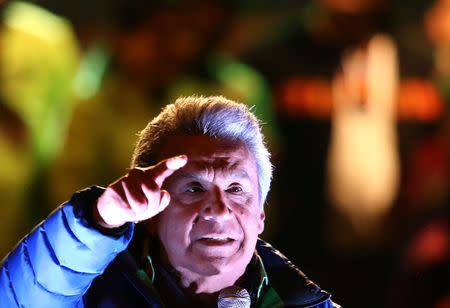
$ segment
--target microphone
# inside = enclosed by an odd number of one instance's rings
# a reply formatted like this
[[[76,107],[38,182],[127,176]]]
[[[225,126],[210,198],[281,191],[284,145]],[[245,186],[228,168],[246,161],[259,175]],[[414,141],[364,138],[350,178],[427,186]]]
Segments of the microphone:
[[[218,308],[250,308],[251,301],[250,296],[247,290],[236,286],[232,286],[224,289],[219,293],[218,300]]]

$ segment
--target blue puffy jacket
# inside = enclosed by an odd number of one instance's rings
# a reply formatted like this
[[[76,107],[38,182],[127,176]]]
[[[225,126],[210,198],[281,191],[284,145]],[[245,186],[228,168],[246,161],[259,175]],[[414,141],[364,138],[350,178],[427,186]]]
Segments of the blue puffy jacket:
[[[0,307],[101,307],[105,308],[140,307],[163,307],[157,294],[137,274],[139,269],[133,257],[125,250],[133,237],[133,225],[129,223],[120,236],[106,235],[91,226],[86,214],[89,204],[103,192],[98,186],[78,193],[67,203],[56,210],[27,236],[18,245],[2,262],[0,277]],[[303,275],[292,263],[266,243],[258,240],[257,250],[265,266],[271,287],[282,302],[276,301],[270,306],[311,307],[323,308],[334,307],[329,294],[323,291]]]

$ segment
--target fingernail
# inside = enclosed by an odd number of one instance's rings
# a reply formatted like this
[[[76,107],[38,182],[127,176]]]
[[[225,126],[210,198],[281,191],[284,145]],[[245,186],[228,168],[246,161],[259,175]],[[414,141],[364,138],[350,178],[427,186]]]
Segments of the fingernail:
[[[182,167],[186,164],[187,160],[187,156],[185,155],[181,155],[168,160],[166,164],[168,168],[176,170]]]
[[[161,191],[162,194],[160,202],[160,211],[162,211],[169,205],[170,201],[170,196],[168,192],[166,191]]]

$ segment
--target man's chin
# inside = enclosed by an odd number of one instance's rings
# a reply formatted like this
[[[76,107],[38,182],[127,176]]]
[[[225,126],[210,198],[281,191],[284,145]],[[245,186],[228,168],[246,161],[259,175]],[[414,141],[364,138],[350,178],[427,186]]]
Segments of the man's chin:
[[[195,264],[195,270],[198,274],[206,276],[210,276],[245,271],[245,269],[250,260],[240,251],[237,251],[230,255],[212,254],[214,253],[206,254],[195,254],[191,264]]]
[[[225,259],[221,258],[216,258],[218,259],[210,259],[204,260],[200,263],[196,263],[194,271],[201,276],[213,276],[218,275],[222,273],[227,272],[227,268],[229,268]]]
[[[191,262],[189,262],[193,267],[192,269],[196,272],[201,275],[208,276],[218,275],[222,273],[226,273],[232,271],[238,262],[239,261],[239,257],[236,253],[232,255],[214,254],[215,253],[203,254],[195,253],[192,257]]]

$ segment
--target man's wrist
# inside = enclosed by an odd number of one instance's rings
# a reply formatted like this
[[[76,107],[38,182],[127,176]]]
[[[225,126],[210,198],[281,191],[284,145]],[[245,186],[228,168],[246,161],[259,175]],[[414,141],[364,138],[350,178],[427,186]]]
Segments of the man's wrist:
[[[96,186],[92,186],[84,190],[78,192],[73,195],[70,201],[76,208],[77,216],[84,219],[87,226],[98,231],[103,234],[108,236],[119,237],[126,233],[132,225],[131,223],[126,223],[122,225],[118,226],[112,226],[105,223],[103,219],[99,219],[100,216],[97,209],[97,203],[100,198],[103,194],[106,189],[101,187]]]
[[[121,224],[115,225],[108,224],[108,223],[104,221],[98,210],[98,201],[99,201],[101,197],[95,202],[95,203],[92,207],[92,222],[103,229],[103,228],[108,229],[118,229],[122,227],[126,224],[125,222]]]

